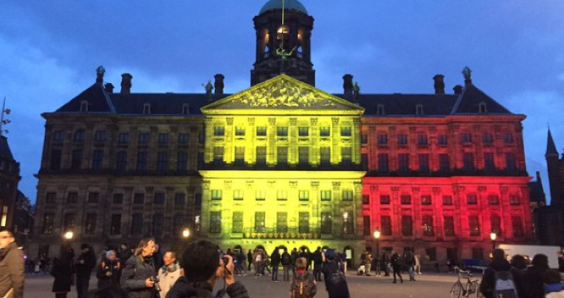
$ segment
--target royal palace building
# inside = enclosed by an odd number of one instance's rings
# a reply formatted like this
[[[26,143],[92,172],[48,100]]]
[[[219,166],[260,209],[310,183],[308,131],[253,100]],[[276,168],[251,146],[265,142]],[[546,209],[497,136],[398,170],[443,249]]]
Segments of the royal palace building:
[[[251,248],[262,246],[269,252],[280,246],[292,248],[325,246],[347,251],[354,263],[362,250],[413,250],[429,263],[451,259],[485,259],[491,250],[490,233],[495,232],[499,243],[527,243],[534,239],[522,134],[524,115],[514,114],[473,85],[470,69],[464,69],[464,86],[455,86],[453,94],[446,94],[442,75],[435,75],[435,92],[431,94],[362,94],[350,75],[344,75],[343,94],[330,94],[316,88],[310,39],[314,20],[298,0],[270,0],[254,19],[256,34],[256,61],[251,72],[251,87],[238,93],[224,94],[224,77],[218,74],[202,94],[150,93],[132,93],[132,75],[123,73],[120,92],[114,92],[112,84],[103,82],[104,68],[98,68],[96,82],[56,111],[42,114],[46,121],[45,139],[37,195],[37,209],[31,255],[55,255],[63,241],[92,243],[96,249],[125,242],[133,244],[144,236],[153,236],[165,247],[175,249],[183,244],[182,230],[191,230],[190,239],[201,238],[211,239],[224,248]],[[63,240],[62,235],[70,230],[75,234],[72,240]],[[375,230],[380,232],[380,239],[373,238]]]

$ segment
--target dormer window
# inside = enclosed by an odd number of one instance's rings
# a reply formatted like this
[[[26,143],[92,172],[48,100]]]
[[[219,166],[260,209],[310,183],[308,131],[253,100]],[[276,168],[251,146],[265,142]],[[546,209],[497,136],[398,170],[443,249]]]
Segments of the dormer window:
[[[424,114],[423,109],[423,105],[418,104],[417,106],[416,104],[416,115],[422,115]]]
[[[182,109],[182,114],[186,115],[189,114],[189,104],[183,104]]]
[[[380,104],[378,104],[377,107],[377,115],[383,115],[385,114],[384,105]]]
[[[145,103],[143,107],[143,114],[151,114],[151,104],[149,103]]]
[[[81,100],[80,107],[80,112],[88,112],[88,101],[84,100],[82,102]]]
[[[486,103],[482,102],[480,102],[479,105],[479,112],[480,114],[484,114],[487,113],[487,108]]]

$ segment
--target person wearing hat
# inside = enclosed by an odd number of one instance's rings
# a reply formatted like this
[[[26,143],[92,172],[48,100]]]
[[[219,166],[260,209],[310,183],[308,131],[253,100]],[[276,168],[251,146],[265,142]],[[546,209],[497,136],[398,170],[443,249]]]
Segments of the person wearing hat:
[[[96,277],[98,278],[98,291],[110,287],[115,287],[119,288],[120,276],[121,270],[121,264],[117,257],[117,253],[113,250],[108,250],[105,255],[97,269]]]
[[[78,298],[88,298],[88,292],[89,282],[92,271],[96,265],[96,257],[92,249],[89,245],[85,243],[81,245],[81,253],[78,258],[76,262],[76,287]]]

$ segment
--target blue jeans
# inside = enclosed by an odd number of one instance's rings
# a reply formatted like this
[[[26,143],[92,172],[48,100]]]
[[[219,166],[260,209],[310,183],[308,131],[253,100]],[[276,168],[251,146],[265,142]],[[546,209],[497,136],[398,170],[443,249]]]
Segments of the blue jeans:
[[[278,266],[272,266],[272,281],[277,281],[278,279]]]

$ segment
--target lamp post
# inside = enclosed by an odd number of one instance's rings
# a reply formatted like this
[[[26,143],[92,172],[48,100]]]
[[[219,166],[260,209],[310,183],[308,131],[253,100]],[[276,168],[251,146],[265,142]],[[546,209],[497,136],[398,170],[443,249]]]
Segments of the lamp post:
[[[73,236],[74,238],[74,233],[71,231],[67,231],[63,236],[66,241],[68,241],[72,240]]]
[[[496,246],[495,248],[495,241],[497,237],[497,234],[495,232],[491,232],[490,234],[490,238],[492,242],[492,251],[495,250]]]
[[[381,232],[377,229],[376,229],[373,234],[373,235],[376,240],[376,255],[379,256],[379,239],[381,235]]]

